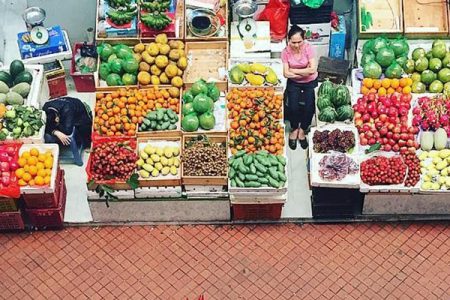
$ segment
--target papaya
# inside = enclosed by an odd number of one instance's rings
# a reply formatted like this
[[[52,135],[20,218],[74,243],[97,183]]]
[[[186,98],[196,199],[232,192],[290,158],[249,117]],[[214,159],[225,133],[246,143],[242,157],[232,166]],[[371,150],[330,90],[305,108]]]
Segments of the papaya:
[[[245,76],[243,71],[237,66],[234,66],[229,72],[229,77],[230,81],[234,84],[241,84],[243,81]]]
[[[252,85],[256,86],[260,86],[264,84],[265,80],[263,76],[261,75],[257,75],[250,73],[249,73],[245,75],[246,80]]]

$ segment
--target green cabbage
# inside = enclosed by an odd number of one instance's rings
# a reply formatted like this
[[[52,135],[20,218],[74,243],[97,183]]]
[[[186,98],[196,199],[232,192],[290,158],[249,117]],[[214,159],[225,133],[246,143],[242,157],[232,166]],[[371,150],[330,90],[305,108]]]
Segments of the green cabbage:
[[[382,73],[382,69],[380,65],[375,61],[371,61],[364,66],[363,70],[363,74],[365,78],[369,78],[376,79],[380,78],[380,77]]]
[[[390,66],[395,59],[395,55],[393,50],[391,48],[385,47],[379,50],[376,56],[376,62],[380,64],[381,67],[386,67]]]

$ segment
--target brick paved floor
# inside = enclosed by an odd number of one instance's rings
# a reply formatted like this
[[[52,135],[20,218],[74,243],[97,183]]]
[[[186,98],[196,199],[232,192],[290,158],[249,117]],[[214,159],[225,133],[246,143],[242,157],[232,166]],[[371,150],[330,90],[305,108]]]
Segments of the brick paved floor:
[[[358,225],[288,225],[266,226],[163,226],[107,227],[95,228],[91,227],[71,228],[58,232],[41,232],[0,235],[0,299],[153,299],[197,299],[203,292],[206,299],[435,299],[450,299],[450,229],[447,224],[423,225],[362,224]]]

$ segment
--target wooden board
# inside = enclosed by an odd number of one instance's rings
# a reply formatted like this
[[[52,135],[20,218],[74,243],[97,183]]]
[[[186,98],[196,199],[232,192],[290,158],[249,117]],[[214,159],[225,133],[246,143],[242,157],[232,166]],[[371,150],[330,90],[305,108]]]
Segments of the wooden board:
[[[403,19],[402,0],[386,0],[382,1],[364,0],[358,0],[358,30],[360,35],[381,34],[379,33],[388,34],[397,34],[403,32]],[[363,16],[364,12],[370,12],[372,19],[372,24],[365,31],[363,27]],[[413,1],[409,0],[408,3]]]
[[[188,58],[188,66],[183,75],[184,84],[186,89],[189,89],[195,81],[201,78],[207,81],[212,80],[216,81],[216,84],[221,91],[227,89],[228,85],[226,76],[228,63],[228,42],[224,41],[218,41],[216,42],[187,42],[185,46],[185,51]],[[197,75],[191,74],[195,71]],[[220,76],[222,71],[224,76]]]
[[[184,173],[184,162],[182,159],[182,185],[195,185],[222,186],[227,185],[228,175],[228,166],[227,168],[225,176],[186,176]],[[202,134],[207,136],[210,141],[214,143],[225,143],[225,151],[227,148],[227,135],[220,135]],[[183,152],[184,154],[185,147],[185,143],[200,135],[201,134],[184,134],[182,142]]]
[[[446,1],[424,1],[423,3],[419,1],[403,0],[404,20],[404,31],[407,36],[425,36],[436,35],[445,36],[449,34],[449,26],[448,9]]]

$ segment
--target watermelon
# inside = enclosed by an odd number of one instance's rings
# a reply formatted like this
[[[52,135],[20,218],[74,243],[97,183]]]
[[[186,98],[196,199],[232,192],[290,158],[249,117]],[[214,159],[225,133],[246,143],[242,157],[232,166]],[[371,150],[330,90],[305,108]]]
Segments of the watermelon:
[[[334,108],[330,107],[327,107],[320,112],[318,117],[320,121],[330,123],[334,123],[336,119],[336,112]]]
[[[342,105],[344,106],[340,106],[336,111],[337,115],[336,119],[337,121],[341,121],[352,120],[354,115],[354,112],[351,106],[349,105]]]
[[[327,107],[333,107],[333,105],[329,96],[327,95],[323,95],[319,97],[317,101],[317,106],[320,111],[321,111]]]
[[[12,77],[15,78],[16,76],[26,70],[25,69],[23,62],[19,60],[13,60],[10,65],[9,70]]]
[[[334,94],[332,98],[332,101],[335,107],[337,108],[341,106],[350,104],[350,94],[348,88],[344,85],[338,85],[334,91]]]
[[[331,97],[333,95],[334,91],[334,84],[330,81],[327,78],[320,86],[318,92],[319,97],[323,95],[327,95]]]
[[[13,79],[11,75],[8,72],[4,71],[0,71],[0,81],[1,81],[8,85],[8,87],[12,87],[13,85]]]

